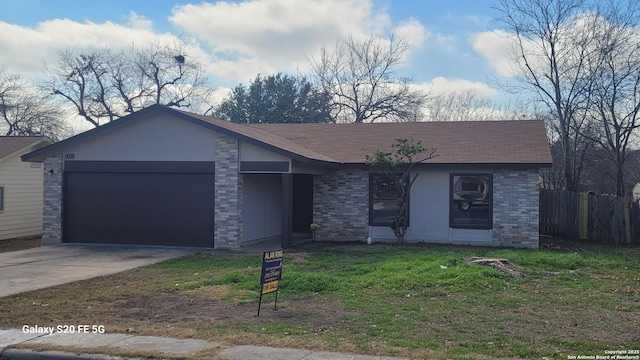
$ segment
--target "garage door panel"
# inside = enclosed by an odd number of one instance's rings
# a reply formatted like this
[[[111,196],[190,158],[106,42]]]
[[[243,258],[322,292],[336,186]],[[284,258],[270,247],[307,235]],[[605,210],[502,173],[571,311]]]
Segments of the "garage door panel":
[[[213,174],[193,173],[153,173],[67,172],[65,178],[65,227],[64,232],[65,242],[81,242],[102,243],[213,247],[213,227],[214,179]]]

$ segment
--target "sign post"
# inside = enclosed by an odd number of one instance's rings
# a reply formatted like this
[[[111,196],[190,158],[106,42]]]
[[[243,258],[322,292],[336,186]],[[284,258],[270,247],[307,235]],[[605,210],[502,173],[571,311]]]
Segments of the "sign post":
[[[279,283],[282,274],[283,258],[283,249],[268,251],[263,253],[262,269],[261,274],[261,287],[258,312],[257,315],[259,317],[263,294],[276,293],[274,310],[277,310],[277,300],[279,287]]]

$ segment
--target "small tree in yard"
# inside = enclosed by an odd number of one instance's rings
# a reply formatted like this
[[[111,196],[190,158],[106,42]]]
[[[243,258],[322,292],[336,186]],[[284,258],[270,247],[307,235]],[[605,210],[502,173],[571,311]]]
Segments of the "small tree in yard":
[[[405,239],[408,223],[409,200],[411,189],[415,181],[419,174],[414,172],[415,167],[419,164],[423,163],[437,156],[437,149],[428,148],[424,147],[420,141],[414,141],[414,139],[396,138],[392,146],[393,152],[388,152],[377,150],[371,155],[366,155],[366,164],[382,175],[391,179],[398,188],[399,195],[397,200],[398,210],[393,219],[391,227],[393,230],[398,242],[402,243]]]

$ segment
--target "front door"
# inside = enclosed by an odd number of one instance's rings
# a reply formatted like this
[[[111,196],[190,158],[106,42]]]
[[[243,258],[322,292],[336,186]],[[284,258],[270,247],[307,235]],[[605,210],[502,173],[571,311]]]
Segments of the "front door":
[[[313,223],[313,175],[305,174],[293,174],[292,214],[292,229],[293,233],[310,233],[310,224]]]

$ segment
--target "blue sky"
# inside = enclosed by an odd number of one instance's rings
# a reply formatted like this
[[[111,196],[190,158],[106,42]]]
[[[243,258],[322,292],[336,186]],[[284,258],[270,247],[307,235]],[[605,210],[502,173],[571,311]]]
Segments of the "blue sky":
[[[41,77],[45,64],[54,64],[57,50],[69,48],[84,48],[96,45],[115,47],[180,36],[193,39],[198,54],[207,59],[214,84],[222,89],[227,89],[241,82],[247,83],[259,73],[304,71],[307,61],[324,43],[331,47],[338,38],[349,35],[364,36],[374,33],[384,35],[394,31],[407,38],[411,46],[405,66],[399,69],[403,75],[413,75],[416,83],[422,87],[440,92],[474,90],[485,96],[500,97],[500,92],[486,85],[488,77],[503,73],[500,69],[504,64],[497,55],[505,48],[495,36],[493,0],[432,0],[422,1],[400,0],[256,0],[225,2],[216,1],[124,0],[95,1],[79,0],[0,0],[0,66],[29,78]],[[284,9],[291,10],[284,16]]]

